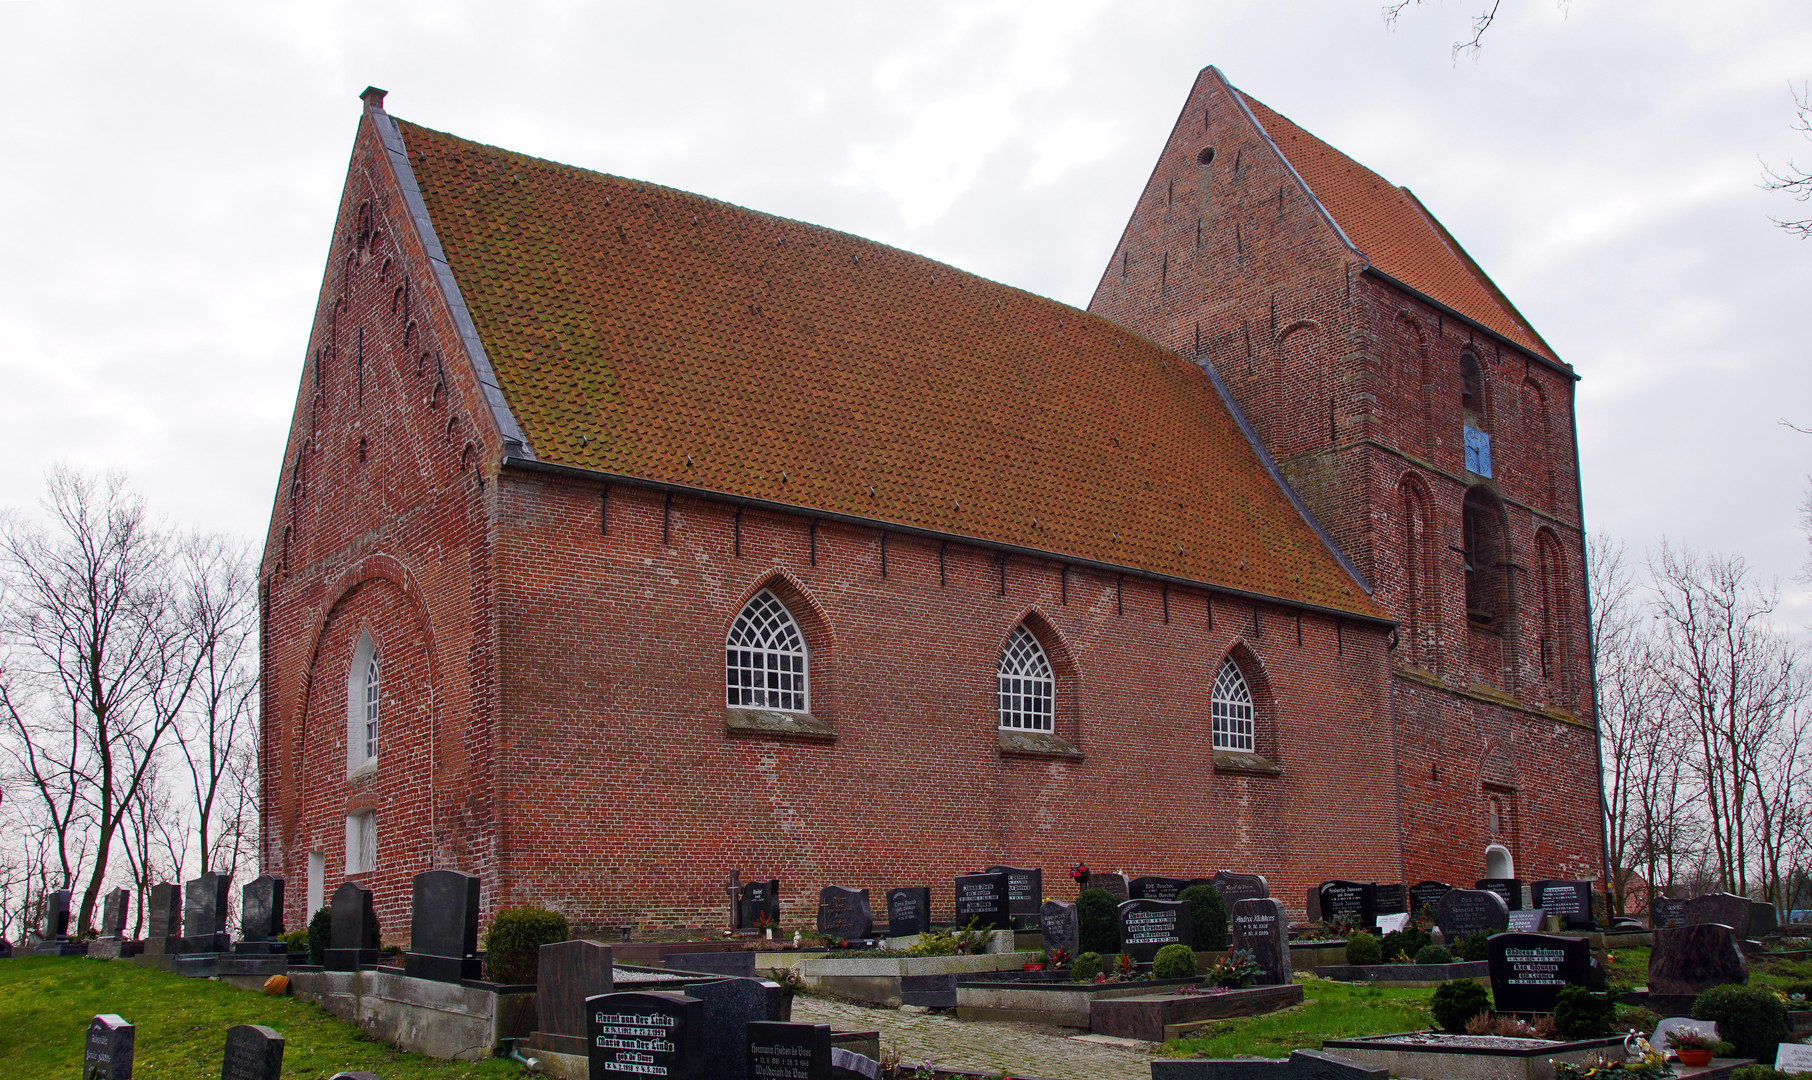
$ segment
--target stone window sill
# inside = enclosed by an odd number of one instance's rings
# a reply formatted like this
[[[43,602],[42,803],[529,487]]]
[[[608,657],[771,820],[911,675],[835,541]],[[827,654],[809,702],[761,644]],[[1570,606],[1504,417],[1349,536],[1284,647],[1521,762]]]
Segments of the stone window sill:
[[[1049,733],[1019,730],[997,729],[1000,754],[1006,755],[1081,760],[1084,756],[1082,750],[1071,742]]]
[[[825,742],[836,741],[836,730],[830,722],[807,713],[796,713],[760,709],[728,708],[725,717],[725,730],[728,734],[775,738],[792,738]]]
[[[1214,769],[1216,773],[1224,773],[1263,776],[1279,776],[1282,772],[1281,767],[1257,754],[1225,750],[1214,750]]]

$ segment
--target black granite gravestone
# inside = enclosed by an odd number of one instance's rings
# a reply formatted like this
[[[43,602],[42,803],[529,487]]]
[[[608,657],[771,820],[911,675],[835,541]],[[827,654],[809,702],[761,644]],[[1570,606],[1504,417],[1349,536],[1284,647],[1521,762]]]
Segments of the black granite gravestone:
[[[1128,884],[1129,892],[1129,899],[1143,899],[1175,901],[1188,883],[1185,879],[1159,876],[1144,876],[1131,879]]]
[[[1424,907],[1433,908],[1446,893],[1452,890],[1453,886],[1437,881],[1425,880],[1411,886],[1408,891],[1410,909],[1412,913],[1420,912]]]
[[[1010,914],[1008,892],[1008,875],[1004,873],[963,874],[955,878],[955,924],[958,929],[968,928],[973,920],[978,929],[989,930],[1007,929],[1010,924]]]
[[[1565,930],[1590,932],[1596,929],[1592,911],[1592,882],[1577,880],[1540,880],[1532,883],[1530,889],[1532,906],[1543,909],[1546,914],[1560,917],[1562,926]]]
[[[1515,932],[1538,933],[1543,930],[1546,914],[1540,907],[1509,912],[1507,929]]]
[[[405,975],[446,982],[481,978],[483,962],[476,956],[480,889],[479,877],[452,870],[438,869],[416,874],[412,881],[411,945],[405,956]]]
[[[1293,980],[1293,967],[1288,935],[1288,918],[1281,902],[1271,898],[1255,898],[1238,901],[1229,916],[1230,945],[1232,949],[1250,951],[1261,970],[1259,985],[1289,985]]]
[[[1718,892],[1694,896],[1685,902],[1682,914],[1682,926],[1709,923],[1727,925],[1746,937],[1753,917],[1752,903],[1748,898],[1728,893]]]
[[[984,873],[1002,873],[1007,875],[1009,914],[1014,929],[1031,929],[1037,926],[1043,895],[1041,869],[1033,869],[998,865],[985,868]]]
[[[116,1014],[98,1014],[91,1021],[84,1041],[82,1080],[131,1080],[133,1069],[135,1027]]]
[[[1117,903],[1130,899],[1130,886],[1128,877],[1121,873],[1096,873],[1091,875],[1087,888],[1104,890],[1115,896]]]
[[[1220,870],[1207,882],[1220,893],[1229,912],[1239,900],[1254,898],[1269,898],[1268,881],[1261,875]]]
[[[1772,902],[1752,901],[1752,917],[1748,931],[1750,939],[1758,939],[1780,932],[1778,913]]]
[[[834,886],[821,887],[816,922],[817,932],[834,941],[843,940],[856,941],[870,938],[873,933],[873,920],[868,891]]]
[[[112,938],[122,938],[127,912],[127,905],[130,894],[125,888],[116,888],[104,894],[100,936]]]
[[[1128,900],[1118,906],[1123,951],[1139,963],[1150,963],[1160,949],[1168,944],[1191,944],[1192,920],[1189,905],[1180,901]]]
[[[147,928],[144,950],[146,954],[165,954],[179,952],[182,931],[181,887],[174,883],[158,883],[149,889]]]
[[[1079,947],[1079,924],[1076,904],[1047,899],[1041,906],[1040,923],[1042,946],[1049,954],[1061,950],[1072,958],[1077,955]]]
[[[775,982],[751,978],[731,978],[688,985],[683,993],[702,1002],[702,1048],[704,1059],[701,1072],[704,1077],[741,1077],[747,1074],[747,1025],[752,1022],[787,1022],[791,1016],[791,996]]]
[[[1487,878],[1478,880],[1475,884],[1475,889],[1487,889],[1497,893],[1505,902],[1509,911],[1521,910],[1523,906],[1521,878]]]
[[[183,921],[185,931],[180,950],[185,953],[214,953],[227,951],[231,945],[225,929],[231,881],[230,876],[208,872],[184,884]]]
[[[891,888],[886,895],[888,922],[888,937],[898,937],[922,934],[930,928],[930,889],[926,887]]]
[[[1741,947],[1742,935],[1732,928],[1718,924],[1694,924],[1675,928],[1662,928],[1655,930],[1648,968],[1647,984],[1650,995],[1683,997],[1698,994],[1717,985],[1747,983],[1748,964]]]
[[[585,1003],[590,998],[613,993],[613,954],[610,946],[591,940],[571,940],[540,946],[538,958],[536,1045],[542,1049],[559,1053],[586,1054],[587,1017]]]
[[[61,889],[50,892],[46,898],[42,936],[46,942],[61,942],[68,940],[68,925],[70,920],[71,890]]]
[[[605,994],[586,999],[590,1077],[600,1080],[610,1077],[662,1077],[671,1080],[704,1080],[703,1003],[696,998],[669,992]]]
[[[1376,912],[1379,916],[1409,913],[1407,893],[1402,883],[1377,884],[1375,895]]]
[[[751,882],[742,886],[740,904],[740,925],[746,929],[777,926],[780,916],[779,882],[776,878],[764,881]]]
[[[371,890],[356,882],[345,882],[334,892],[331,903],[329,944],[324,957],[324,968],[330,971],[356,971],[361,965],[376,964],[381,952],[375,947],[376,925]]]
[[[287,952],[286,946],[278,939],[283,935],[283,899],[284,879],[264,874],[243,886],[240,923],[240,939],[234,945],[234,953],[269,954]]]
[[[1350,916],[1357,919],[1361,927],[1368,927],[1374,924],[1378,911],[1375,884],[1340,880],[1323,881],[1317,890],[1321,920],[1331,922],[1343,916]]]
[[[1489,890],[1450,889],[1435,904],[1436,925],[1449,943],[1456,943],[1465,937],[1478,932],[1499,932],[1509,927],[1510,914],[1501,896]]]
[[[1686,900],[1677,899],[1654,893],[1649,900],[1650,928],[1673,927],[1684,925],[1683,919]]]
[[[284,1047],[283,1036],[271,1028],[260,1025],[238,1025],[227,1030],[221,1080],[279,1080]]]
[[[1493,936],[1488,940],[1487,959],[1496,1011],[1512,1013],[1551,1013],[1560,990],[1570,985],[1590,986],[1595,982],[1588,938],[1505,932]]]
[[[829,1026],[795,1023],[751,1022],[747,1028],[748,1080],[829,1080],[831,1072],[831,1032]]]

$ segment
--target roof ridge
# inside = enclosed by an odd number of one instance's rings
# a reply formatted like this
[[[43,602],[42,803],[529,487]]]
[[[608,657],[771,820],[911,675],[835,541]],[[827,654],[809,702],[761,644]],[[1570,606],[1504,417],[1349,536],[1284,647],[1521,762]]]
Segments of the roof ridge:
[[[1425,205],[1407,185],[1400,185],[1399,190],[1412,202],[1455,253],[1516,320],[1523,330],[1558,359],[1558,355],[1509,297],[1496,284],[1494,280],[1470,255],[1439,219],[1428,210]]]

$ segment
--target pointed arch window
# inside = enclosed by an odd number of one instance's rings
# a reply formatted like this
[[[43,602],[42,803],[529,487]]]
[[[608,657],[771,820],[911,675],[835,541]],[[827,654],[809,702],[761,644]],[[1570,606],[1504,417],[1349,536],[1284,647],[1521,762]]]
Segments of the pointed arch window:
[[[1022,624],[1015,629],[1002,653],[998,673],[998,703],[999,725],[1002,729],[1050,732],[1054,730],[1055,677],[1049,659],[1034,635]]]
[[[1253,699],[1246,678],[1229,657],[1224,660],[1217,674],[1211,694],[1213,749],[1251,753],[1255,752]]]
[[[354,650],[347,681],[347,756],[349,773],[375,765],[377,759],[381,702],[381,661],[374,641],[368,633],[361,633]]]
[[[764,589],[749,601],[735,619],[726,642],[726,699],[728,707],[764,709],[800,713],[809,712],[809,658],[805,639],[790,611],[772,591]]]

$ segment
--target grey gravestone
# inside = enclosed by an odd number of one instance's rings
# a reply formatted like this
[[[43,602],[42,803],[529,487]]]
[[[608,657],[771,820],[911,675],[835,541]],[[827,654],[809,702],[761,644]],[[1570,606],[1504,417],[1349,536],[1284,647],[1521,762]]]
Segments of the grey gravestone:
[[[230,877],[209,871],[184,884],[183,923],[186,931],[182,939],[182,951],[186,953],[225,952],[230,946],[225,929],[230,886]]]
[[[751,882],[742,886],[740,901],[740,925],[746,929],[758,928],[765,922],[768,927],[777,926],[780,916],[779,882],[776,878],[764,881]]]
[[[1117,902],[1123,902],[1130,899],[1129,881],[1125,874],[1117,873],[1098,873],[1092,875],[1090,880],[1084,888],[1102,889],[1115,896]]]
[[[1740,935],[1746,936],[1753,917],[1752,902],[1745,897],[1720,892],[1695,896],[1686,901],[1682,913],[1682,925],[1709,923],[1725,925],[1738,931]]]
[[[985,873],[1002,873],[1008,876],[1008,895],[1009,913],[1014,929],[1030,929],[1036,926],[1043,897],[1041,869],[1033,869],[999,865],[986,868]]]
[[[1437,881],[1425,880],[1410,887],[1408,891],[1411,912],[1419,912],[1423,907],[1433,908],[1445,894],[1452,890],[1453,886]]]
[[[240,939],[234,946],[235,953],[272,954],[286,952],[286,948],[279,939],[283,934],[283,909],[284,879],[265,874],[246,884],[242,889],[240,925]]]
[[[1749,937],[1757,939],[1780,932],[1777,910],[1771,902],[1754,901],[1752,905],[1752,917],[1749,929]]]
[[[1184,879],[1158,876],[1144,876],[1131,879],[1128,884],[1129,892],[1129,899],[1146,899],[1172,901],[1177,900],[1181,892],[1190,883]]]
[[[816,922],[818,933],[833,940],[865,940],[873,935],[873,920],[868,891],[835,886],[825,886],[820,891]]]
[[[1498,932],[1510,927],[1510,914],[1501,896],[1488,890],[1451,889],[1435,905],[1436,923],[1449,943],[1456,943],[1465,937],[1478,932]]]
[[[829,1080],[831,1072],[831,1032],[829,1026],[795,1023],[751,1022],[746,1029],[748,1064],[747,1080]]]
[[[1509,912],[1508,930],[1518,932],[1538,933],[1542,930],[1546,912],[1539,908],[1535,908]]]
[[[1695,924],[1676,928],[1655,929],[1648,970],[1648,988],[1651,995],[1695,995],[1718,985],[1747,983],[1748,965],[1741,947],[1742,937],[1738,931],[1718,924]]]
[[[52,891],[46,899],[45,916],[42,937],[49,942],[67,941],[70,915],[71,891],[64,889]]]
[[[1319,923],[1324,921],[1324,916],[1321,909],[1320,900],[1320,886],[1310,886],[1306,894],[1306,909],[1308,922]]]
[[[587,1029],[586,1000],[614,992],[612,948],[608,945],[590,940],[570,940],[541,946],[538,954],[537,1009],[537,1039],[544,1049],[562,1053],[583,1054],[587,1052],[586,1035]]]
[[[1683,919],[1686,901],[1657,894],[1651,896],[1649,902],[1650,928],[1672,927],[1684,925]]]
[[[1292,958],[1288,936],[1288,918],[1281,902],[1270,898],[1244,899],[1235,904],[1229,918],[1230,944],[1233,949],[1250,951],[1263,973],[1258,981],[1262,985],[1289,985],[1293,980]]]
[[[1160,949],[1169,944],[1191,944],[1192,920],[1189,905],[1179,901],[1129,900],[1119,905],[1118,911],[1123,951],[1139,963],[1150,963]]]
[[[1552,1013],[1559,991],[1570,985],[1590,985],[1595,981],[1588,938],[1516,933],[1495,934],[1489,941],[1487,959],[1496,1011],[1513,1013]]]
[[[1375,895],[1376,911],[1378,915],[1389,915],[1410,913],[1405,889],[1401,883],[1375,885]]]
[[[775,982],[757,979],[732,978],[689,985],[683,993],[702,1002],[704,1076],[729,1078],[747,1076],[747,1025],[752,1022],[784,1022],[790,1020],[791,996]]]
[[[1374,924],[1378,911],[1375,884],[1340,880],[1324,881],[1318,888],[1318,902],[1322,920],[1331,922],[1342,916],[1356,917],[1362,928]]]
[[[116,1014],[100,1014],[93,1017],[88,1029],[84,1045],[82,1079],[87,1080],[132,1080],[135,1035],[135,1027]]]
[[[1075,904],[1052,900],[1047,900],[1041,905],[1040,922],[1042,945],[1047,952],[1064,951],[1072,958],[1077,955],[1079,947],[1079,921]]]
[[[115,888],[104,895],[103,901],[102,924],[100,930],[101,937],[119,938],[123,935],[129,891],[123,888]]]
[[[412,882],[411,948],[405,955],[405,975],[445,982],[480,979],[483,965],[477,956],[480,880],[477,876],[438,868],[415,875]]]
[[[260,1025],[238,1025],[228,1029],[221,1073],[222,1080],[279,1080],[284,1048],[283,1036],[271,1028]]]
[[[1504,900],[1509,911],[1521,910],[1523,906],[1522,893],[1522,880],[1515,878],[1487,878],[1478,880],[1475,884],[1475,889],[1487,889],[1497,893]]]
[[[1390,1080],[1391,1072],[1386,1068],[1363,1065],[1338,1056],[1338,1051],[1294,1050],[1286,1061],[1273,1061],[1194,1059],[1159,1059],[1151,1062],[1151,1080]]]
[[[1266,898],[1270,896],[1266,879],[1262,875],[1241,873],[1220,870],[1207,882],[1218,891],[1229,911],[1240,900],[1252,898]]]
[[[181,887],[173,883],[161,883],[152,886],[149,892],[148,921],[145,951],[148,955],[179,952],[182,927],[181,902]]]
[[[703,1003],[696,998],[669,992],[603,994],[585,1000],[590,1075],[594,1077],[625,1076],[665,1077],[669,1080],[703,1080]]]
[[[1778,1045],[1774,1068],[1780,1071],[1793,1074],[1805,1071],[1812,1071],[1812,1045],[1784,1042]]]
[[[756,978],[756,952],[743,950],[731,951],[705,951],[667,952],[663,958],[662,965],[666,970],[726,977]]]
[[[892,888],[886,894],[888,921],[888,935],[894,937],[918,935],[930,929],[930,889],[926,887]]]
[[[955,924],[958,929],[967,928],[973,920],[979,929],[990,930],[1007,929],[1011,920],[1008,896],[1008,875],[1001,873],[964,874],[955,878]]]
[[[329,944],[324,957],[324,968],[330,971],[355,971],[362,965],[375,964],[380,954],[373,944],[376,929],[371,890],[356,882],[345,882],[334,892],[331,903]]]
[[[1541,880],[1531,884],[1532,907],[1543,909],[1546,914],[1560,916],[1564,929],[1590,931],[1596,929],[1592,911],[1592,882],[1573,880]]]
[[[831,1080],[879,1080],[881,1073],[879,1062],[860,1053],[841,1047],[833,1047],[831,1054]]]

